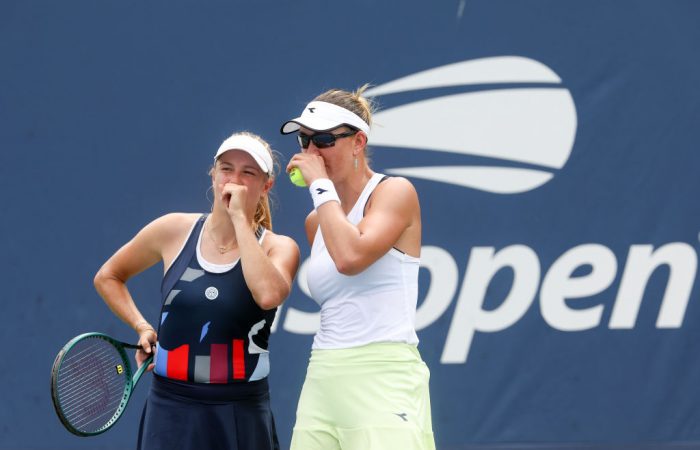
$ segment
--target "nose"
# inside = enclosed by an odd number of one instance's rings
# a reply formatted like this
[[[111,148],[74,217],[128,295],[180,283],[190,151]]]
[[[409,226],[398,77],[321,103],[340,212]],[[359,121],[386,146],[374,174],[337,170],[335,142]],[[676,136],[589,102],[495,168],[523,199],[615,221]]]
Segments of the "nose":
[[[230,183],[237,184],[241,185],[240,178],[240,174],[236,171],[231,171],[231,172],[227,174],[224,178],[224,184]]]
[[[308,146],[307,148],[302,148],[303,153],[306,153],[314,155],[318,155],[321,153],[320,152],[317,146],[311,141]]]

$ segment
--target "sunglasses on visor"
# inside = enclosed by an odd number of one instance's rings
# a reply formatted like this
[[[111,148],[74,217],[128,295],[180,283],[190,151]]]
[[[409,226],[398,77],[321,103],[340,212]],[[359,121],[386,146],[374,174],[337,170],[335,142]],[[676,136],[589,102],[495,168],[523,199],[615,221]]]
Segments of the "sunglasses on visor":
[[[334,134],[327,132],[320,132],[309,135],[300,132],[297,137],[298,141],[302,148],[306,149],[312,141],[317,148],[324,148],[333,147],[337,139],[351,136],[357,133],[357,130],[352,130],[350,131],[338,134]]]

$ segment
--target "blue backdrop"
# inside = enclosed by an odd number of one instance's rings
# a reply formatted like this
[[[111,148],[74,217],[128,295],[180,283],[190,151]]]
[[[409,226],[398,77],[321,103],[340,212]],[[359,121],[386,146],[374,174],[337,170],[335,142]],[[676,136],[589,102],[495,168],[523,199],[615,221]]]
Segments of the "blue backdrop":
[[[95,330],[133,341],[133,332],[112,316],[94,291],[91,279],[104,260],[148,222],[169,211],[207,211],[208,166],[219,143],[233,131],[250,130],[267,138],[285,161],[297,150],[294,138],[279,135],[279,126],[321,91],[334,87],[353,89],[368,81],[381,108],[371,140],[374,169],[411,178],[420,195],[424,230],[418,322],[421,353],[430,367],[434,426],[438,449],[539,448],[700,448],[700,386],[697,266],[700,213],[694,194],[699,192],[700,93],[700,3],[690,0],[586,2],[518,0],[298,2],[32,1],[4,0],[0,5],[0,278],[2,285],[0,444],[1,448],[133,448],[138,419],[151,376],[146,377],[128,411],[112,431],[86,440],[67,434],[54,415],[49,394],[49,372],[56,351],[75,334]],[[293,293],[278,315],[272,340],[272,398],[283,449],[288,446],[318,310],[306,294],[302,269]],[[308,194],[281,177],[276,186],[275,231],[295,237],[308,257],[302,221],[312,205]],[[128,283],[147,319],[158,321],[160,266]]]

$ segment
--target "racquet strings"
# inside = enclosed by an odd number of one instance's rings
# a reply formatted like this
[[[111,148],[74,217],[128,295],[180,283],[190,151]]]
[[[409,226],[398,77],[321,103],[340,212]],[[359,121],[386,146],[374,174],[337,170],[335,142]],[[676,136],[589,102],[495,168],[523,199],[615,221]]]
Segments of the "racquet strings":
[[[64,356],[57,373],[56,396],[65,419],[77,430],[87,433],[97,432],[111,419],[117,410],[124,394],[127,377],[127,366],[120,353],[110,342],[96,337],[83,339],[74,345]]]

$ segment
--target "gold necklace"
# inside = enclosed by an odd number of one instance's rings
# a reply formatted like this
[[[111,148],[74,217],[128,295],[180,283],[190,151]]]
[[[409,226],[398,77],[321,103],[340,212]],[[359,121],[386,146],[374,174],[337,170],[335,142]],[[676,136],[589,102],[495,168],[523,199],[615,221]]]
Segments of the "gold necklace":
[[[223,246],[219,245],[216,241],[211,233],[210,228],[210,223],[211,222],[207,221],[206,226],[206,234],[208,235],[212,242],[216,247],[220,254],[224,254],[232,250],[235,241],[230,243],[229,245]]]

